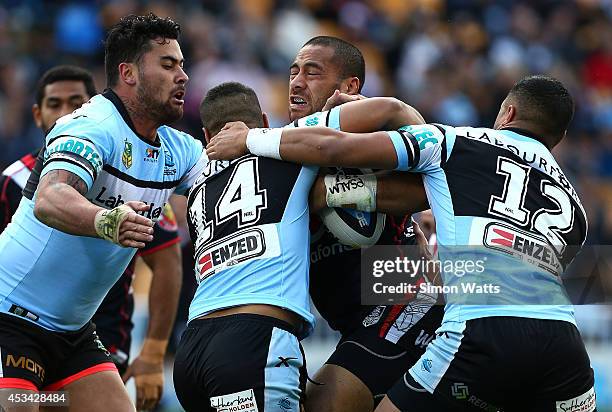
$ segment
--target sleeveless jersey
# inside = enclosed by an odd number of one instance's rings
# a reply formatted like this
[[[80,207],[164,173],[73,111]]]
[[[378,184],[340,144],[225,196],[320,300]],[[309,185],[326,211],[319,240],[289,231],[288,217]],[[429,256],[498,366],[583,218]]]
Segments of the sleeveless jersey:
[[[102,239],[70,235],[47,226],[36,219],[33,212],[36,189],[40,177],[53,170],[66,170],[79,176],[86,184],[88,190],[85,197],[95,204],[110,209],[134,199],[148,203],[152,208],[143,215],[156,220],[160,218],[165,203],[173,192],[185,193],[207,162],[201,143],[188,135],[166,126],[159,127],[156,142],[151,142],[136,133],[125,108],[116,94],[108,90],[101,95],[97,95],[73,113],[60,119],[47,136],[45,148],[41,153],[24,191],[24,195],[10,225],[0,236],[0,311],[22,317],[51,330],[77,330],[89,321],[104,297],[126,268],[137,250],[130,248],[124,248]]]

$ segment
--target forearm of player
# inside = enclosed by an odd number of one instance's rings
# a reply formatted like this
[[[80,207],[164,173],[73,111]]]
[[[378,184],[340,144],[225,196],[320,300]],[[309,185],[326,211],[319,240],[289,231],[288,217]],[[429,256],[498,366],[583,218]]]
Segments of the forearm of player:
[[[359,134],[342,132],[320,127],[309,127],[307,128],[283,129],[279,151],[282,160],[299,163],[323,166],[333,166],[384,169],[394,169],[397,165],[397,156],[393,144],[386,132],[379,132]]]
[[[322,174],[317,176],[317,177],[311,188],[309,196],[309,213],[317,213],[328,206],[326,202],[326,194],[327,190],[324,181],[325,175]]]
[[[360,133],[373,132],[381,130],[394,130],[404,125],[417,124],[424,124],[424,119],[416,109],[395,98],[387,97],[374,97],[344,104],[340,111],[340,123],[342,131],[356,133]]]
[[[403,215],[415,213],[424,210],[429,209],[429,205],[424,188],[421,175],[402,172],[392,172],[384,171],[376,173],[377,179],[376,205],[376,210],[383,213],[395,215]]]
[[[181,251],[178,243],[143,257],[144,262],[149,266],[153,274],[149,294],[149,319],[145,343],[141,352],[141,356],[152,357],[163,357],[176,315],[182,280]]]
[[[102,208],[94,205],[84,197],[87,189],[84,181],[74,174],[63,170],[52,170],[41,178],[35,198],[34,213],[37,219],[49,226],[70,234],[84,236],[96,237],[97,235],[94,223],[95,216]]]

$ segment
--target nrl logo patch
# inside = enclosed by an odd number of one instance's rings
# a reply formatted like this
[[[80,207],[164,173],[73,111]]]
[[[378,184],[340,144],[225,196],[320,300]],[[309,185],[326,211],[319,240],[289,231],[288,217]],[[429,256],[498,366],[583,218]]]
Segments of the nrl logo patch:
[[[124,142],[125,143],[123,152],[122,157],[122,162],[124,166],[128,169],[132,166],[133,161],[132,152],[133,152],[132,147],[132,143],[128,142],[127,137]]]

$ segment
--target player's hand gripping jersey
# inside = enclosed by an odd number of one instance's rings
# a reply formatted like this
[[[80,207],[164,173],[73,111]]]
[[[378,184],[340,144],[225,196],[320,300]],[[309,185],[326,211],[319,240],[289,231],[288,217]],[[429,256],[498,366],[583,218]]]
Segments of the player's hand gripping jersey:
[[[586,215],[577,194],[546,147],[523,130],[513,129],[497,130],[481,128],[424,125],[404,127],[397,132],[389,132],[397,153],[398,169],[423,173],[425,188],[436,219],[440,260],[448,259],[452,261],[484,259],[484,271],[476,270],[461,277],[451,271],[442,271],[445,287],[459,287],[459,293],[448,293],[444,321],[460,321],[491,316],[513,316],[531,318],[563,320],[574,323],[573,309],[565,294],[560,275],[585,241],[587,229]],[[484,286],[488,284],[499,286],[498,293],[466,294],[461,284],[470,283]]]
[[[207,162],[201,143],[186,134],[165,126],[158,128],[158,139],[151,143],[135,133],[126,110],[118,97],[110,90],[95,97],[73,113],[60,119],[46,138],[46,147],[43,157],[39,158],[25,189],[23,198],[12,222],[0,237],[0,311],[20,316],[48,329],[57,330],[77,330],[89,321],[105,295],[123,272],[136,252],[134,248],[123,248],[102,239],[70,235],[49,227],[37,220],[33,213],[37,185],[40,177],[53,170],[60,169],[74,173],[86,183],[88,190],[85,196],[94,204],[110,209],[132,200],[144,201],[152,207],[144,215],[156,221],[160,217],[165,203],[173,192],[185,193]]]

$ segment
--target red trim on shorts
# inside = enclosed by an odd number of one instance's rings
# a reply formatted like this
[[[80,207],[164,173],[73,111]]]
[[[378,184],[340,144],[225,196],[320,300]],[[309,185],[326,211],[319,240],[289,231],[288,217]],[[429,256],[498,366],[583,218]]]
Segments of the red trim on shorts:
[[[118,371],[114,363],[110,362],[106,362],[88,368],[52,384],[48,385],[43,388],[46,391],[52,391],[57,390],[77,380],[96,373],[104,371]]]
[[[39,393],[39,389],[31,382],[25,379],[17,378],[0,378],[0,388],[20,389],[31,390]]]
[[[146,256],[155,252],[162,250],[180,242],[180,238],[178,237],[174,239],[173,239],[161,244],[151,248],[144,251],[139,251],[138,254],[140,256]]]

